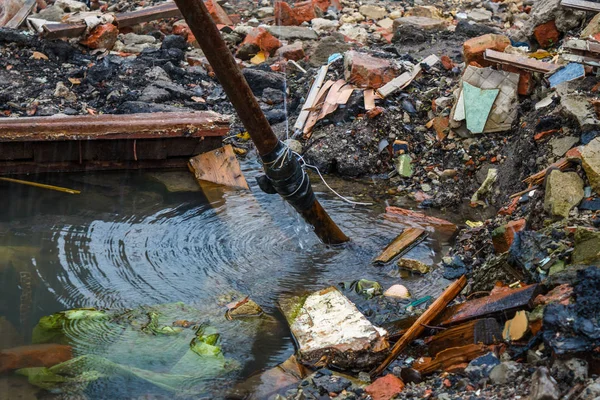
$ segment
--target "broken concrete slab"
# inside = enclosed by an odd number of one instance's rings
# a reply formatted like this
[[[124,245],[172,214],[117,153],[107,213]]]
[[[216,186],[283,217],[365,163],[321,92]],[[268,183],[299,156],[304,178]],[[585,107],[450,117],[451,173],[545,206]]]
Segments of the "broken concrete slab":
[[[341,369],[365,370],[381,362],[389,352],[389,345],[386,331],[371,324],[352,302],[333,286],[311,294],[304,299],[300,298],[289,299],[279,304],[290,326],[291,331],[298,344],[298,360],[309,367],[326,366]]]
[[[600,261],[600,232],[593,231],[580,227],[575,231],[575,249],[572,256],[572,264],[585,264],[589,265],[594,263]]]
[[[281,40],[315,40],[319,38],[316,31],[306,27],[292,26],[268,26],[266,28],[269,33],[275,37]]]
[[[363,5],[359,7],[359,12],[367,18],[374,20],[378,20],[382,19],[388,15],[387,10],[383,7],[372,5]]]
[[[555,138],[550,141],[550,146],[551,144],[553,154],[558,157],[564,156],[573,146],[579,142],[579,138],[575,136],[567,136],[565,137]]]
[[[591,105],[587,97],[568,92],[568,88],[565,84],[557,85],[557,90],[560,95],[560,103],[562,107],[562,113],[567,116],[575,119],[583,131],[592,130],[600,126],[600,122],[597,118]]]
[[[395,19],[393,25],[394,31],[398,30],[401,27],[413,27],[415,28],[429,31],[445,29],[447,24],[446,21],[438,19],[424,17],[412,16],[408,16]]]
[[[553,216],[567,218],[571,209],[580,203],[584,196],[583,185],[583,181],[576,172],[562,172],[558,170],[552,170],[547,178],[546,183],[544,209]]]
[[[582,162],[583,167],[591,186],[597,194],[600,194],[600,137],[591,141],[585,146],[581,152]]]

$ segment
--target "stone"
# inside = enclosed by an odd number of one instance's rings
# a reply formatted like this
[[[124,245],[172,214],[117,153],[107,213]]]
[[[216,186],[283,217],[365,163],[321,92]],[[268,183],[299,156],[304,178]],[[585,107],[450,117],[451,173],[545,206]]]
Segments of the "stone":
[[[473,360],[467,366],[464,371],[471,379],[477,381],[488,377],[490,372],[496,365],[500,364],[499,359],[491,352],[488,353]]]
[[[188,47],[188,45],[186,41],[182,36],[178,35],[168,35],[164,37],[164,38],[161,45],[161,49],[168,49],[175,48],[179,49],[184,50]]]
[[[80,42],[83,45],[92,49],[112,49],[116,42],[118,37],[119,30],[115,25],[111,24],[103,24],[95,27],[85,39]]]
[[[583,29],[580,35],[581,39],[586,39],[599,33],[600,33],[600,13],[597,13],[590,21],[587,26]]]
[[[249,68],[244,68],[242,72],[255,96],[262,96],[263,92],[266,88],[271,88],[283,91],[285,88],[284,75],[274,72],[264,71],[259,69]]]
[[[303,301],[301,297],[280,301],[280,307],[288,322],[291,331],[298,345],[298,359],[303,364],[314,367],[316,363],[324,363],[338,369],[365,370],[378,364],[389,354],[389,345],[386,331],[371,324],[361,312],[338,290],[334,286],[329,288],[310,294]]]
[[[490,49],[502,52],[504,51],[506,47],[510,45],[510,40],[507,36],[494,34],[488,34],[470,39],[464,42],[463,47],[463,55],[466,63],[469,64],[474,62],[482,66],[489,66],[491,63],[483,59],[483,55],[486,49]]]
[[[236,301],[232,302],[227,305],[228,310],[226,315],[228,319],[235,319],[251,317],[257,317],[262,315],[263,311],[259,305],[252,300],[247,297],[240,301]]]
[[[274,104],[278,104],[282,103],[285,99],[285,93],[281,90],[267,87],[263,90],[262,99],[264,102],[270,105]]]
[[[477,8],[468,12],[467,17],[468,15],[468,19],[477,22],[485,22],[490,21],[493,14],[492,12],[482,8]]]
[[[295,4],[293,8],[284,1],[277,1],[274,8],[275,19],[280,25],[287,26],[296,26],[300,25],[304,22],[308,22],[317,17],[315,10],[315,7],[311,1],[300,2]]]
[[[507,252],[512,244],[514,237],[516,233],[525,229],[526,223],[526,219],[518,219],[520,220],[511,221],[505,225],[497,228],[491,234],[494,247],[496,253],[499,254]]]
[[[392,374],[388,374],[384,376],[377,379],[371,384],[365,388],[365,392],[371,396],[372,400],[389,400],[393,398],[398,394],[401,393],[405,386],[403,381]]]
[[[61,22],[65,14],[64,10],[55,4],[42,10],[37,14],[33,16],[47,21],[57,22]]]
[[[316,18],[311,21],[312,28],[316,33],[321,34],[336,31],[340,25],[338,21],[321,18]]]
[[[390,18],[385,18],[383,19],[378,21],[377,24],[380,27],[391,31],[393,28],[393,20]]]
[[[431,267],[422,262],[414,259],[403,258],[398,261],[398,267],[404,269],[421,274],[425,274],[429,272],[430,268]]]
[[[593,190],[598,194],[600,194],[600,137],[597,137],[588,143],[581,152],[582,164],[587,177]]]
[[[74,102],[77,100],[77,96],[61,82],[59,81],[56,85],[54,93],[54,97],[62,98],[70,102]]]
[[[284,142],[290,150],[299,154],[302,154],[303,148],[303,146],[301,142],[297,140],[291,138],[284,141]]]
[[[586,131],[592,130],[596,128],[600,125],[600,121],[598,120],[592,107],[587,97],[585,96],[569,93],[567,86],[565,89],[561,88],[562,84],[557,86],[557,91],[560,95],[560,103],[562,107],[562,112],[565,116],[573,118],[576,120],[581,130]]]
[[[328,36],[318,41],[316,46],[310,56],[309,61],[312,66],[320,66],[327,63],[329,56],[336,53],[344,53],[350,49],[350,45],[339,38],[344,37],[338,33]]]
[[[66,13],[72,13],[89,11],[88,6],[83,2],[75,0],[55,0],[54,4],[62,9]]]
[[[575,248],[573,252],[571,260],[573,264],[592,264],[600,261],[600,232],[591,231],[584,228],[578,227],[575,233]]]
[[[558,157],[561,157],[567,153],[573,146],[579,142],[579,138],[575,136],[567,136],[565,137],[555,138],[550,141],[550,146],[551,144],[553,154]]]
[[[551,371],[552,376],[561,381],[573,383],[581,383],[587,380],[588,377],[589,365],[587,361],[582,359],[574,358],[566,360],[556,358],[552,364]]]
[[[171,95],[168,91],[162,88],[157,87],[153,85],[145,87],[137,101],[152,103],[160,103],[170,99]]]
[[[577,399],[580,400],[597,399],[600,395],[600,379],[595,380],[597,381],[591,383],[582,391],[580,395]]]
[[[204,0],[204,3],[210,14],[214,22],[218,25],[226,25],[230,26],[234,25],[232,21],[228,15],[224,10],[218,3],[216,0]]]
[[[412,16],[429,18],[436,19],[443,19],[442,12],[439,8],[433,6],[416,6],[411,9],[405,12],[404,16]]]
[[[145,75],[152,81],[157,81],[161,80],[170,82],[172,80],[171,79],[166,71],[162,68],[158,66],[154,66],[148,71],[147,71]]]
[[[385,18],[388,14],[385,8],[383,7],[372,5],[363,5],[359,7],[359,12],[367,18],[374,20],[379,20]]]
[[[156,38],[150,35],[141,35],[133,33],[128,33],[124,35],[123,35],[121,39],[121,40],[125,45],[148,44],[153,44],[156,42]]]
[[[314,40],[318,39],[318,35],[315,31],[311,29],[306,27],[288,26],[270,26],[266,28],[274,37],[283,40]]]
[[[539,367],[534,373],[531,380],[530,395],[529,400],[559,400],[561,393],[556,381],[549,373],[548,369],[545,367]]]
[[[576,172],[562,172],[558,170],[552,170],[548,176],[546,182],[544,206],[545,210],[553,216],[567,218],[571,209],[580,203],[584,196],[583,185],[583,181]]]
[[[527,24],[525,33],[528,37],[532,36],[534,28],[549,21],[554,21],[558,31],[564,33],[579,27],[586,16],[586,12],[567,8],[560,7],[560,0],[545,0],[543,1],[536,1],[530,13],[530,17]]]
[[[347,51],[344,58],[345,75],[345,79],[352,82],[358,87],[378,89],[393,79],[398,75],[398,71],[394,68],[389,60],[373,57],[367,54],[354,51]]]
[[[281,47],[281,42],[264,28],[258,27],[249,32],[244,39],[235,56],[243,60],[248,60],[258,53],[259,51],[263,51],[273,55],[278,48]]]
[[[255,15],[259,18],[261,19],[275,15],[274,14],[274,8],[272,7],[262,7],[255,10]]]
[[[338,394],[348,388],[352,385],[352,381],[348,379],[341,376],[334,375],[331,371],[325,370],[321,370],[316,372],[312,380],[315,386],[323,392],[330,393],[334,393]]]
[[[71,346],[56,344],[37,344],[24,346],[7,349],[0,351],[0,374],[17,369],[35,367],[50,367],[72,359],[72,351]]]
[[[557,28],[554,19],[543,24],[536,26],[533,31],[535,39],[541,47],[546,48],[554,46],[558,44],[560,33]]]
[[[361,26],[357,26],[352,24],[343,24],[338,31],[345,36],[350,39],[354,41],[358,42],[362,44],[366,44],[368,40],[369,35],[366,29],[362,28]]]
[[[498,384],[502,385],[504,384],[513,383],[520,374],[523,368],[519,363],[512,361],[504,361],[493,368],[488,376],[493,384]]]
[[[303,47],[303,41],[297,41],[292,44],[283,46],[279,48],[276,52],[276,57],[282,57],[289,60],[299,61],[305,57],[305,53]]]
[[[400,26],[407,27],[411,27],[420,29],[428,31],[441,30],[446,28],[446,22],[442,20],[432,18],[413,16],[408,16],[395,19],[393,28],[395,32]]]
[[[395,284],[397,285],[393,285],[384,292],[383,295],[387,297],[402,299],[407,299],[411,297],[409,290],[404,286],[399,284]]]

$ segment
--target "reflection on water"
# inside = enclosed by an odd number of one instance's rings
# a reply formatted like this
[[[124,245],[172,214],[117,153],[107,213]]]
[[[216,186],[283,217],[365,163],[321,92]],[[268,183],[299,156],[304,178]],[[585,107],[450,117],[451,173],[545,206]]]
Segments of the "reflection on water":
[[[257,163],[247,162],[242,166],[252,192],[232,191],[212,185],[199,192],[187,172],[166,176],[168,187],[159,180],[161,173],[129,172],[112,172],[81,174],[62,174],[25,178],[82,190],[82,195],[70,195],[7,183],[0,184],[0,193],[4,206],[0,211],[0,314],[4,325],[12,325],[19,333],[18,337],[3,336],[0,347],[16,346],[31,340],[31,330],[41,317],[63,310],[82,307],[122,310],[148,305],[182,302],[201,310],[221,334],[223,351],[227,357],[237,360],[242,368],[234,379],[217,383],[222,390],[252,373],[285,360],[293,351],[293,343],[276,307],[277,299],[281,296],[363,278],[376,280],[386,287],[400,280],[391,267],[373,267],[369,261],[402,229],[403,225],[380,218],[384,207],[354,208],[326,192],[323,185],[315,185],[324,206],[353,242],[340,248],[329,248],[318,242],[310,230],[280,198],[262,193],[253,180],[259,172]],[[259,335],[253,330],[244,331],[244,323],[231,323],[223,318],[225,300],[232,294],[248,295],[273,317]],[[406,255],[434,264],[439,261],[447,240],[433,235]],[[438,294],[441,287],[440,272],[434,269],[429,275],[404,281],[415,297]],[[368,186],[333,182],[344,194],[367,192]],[[100,392],[111,390],[101,386],[93,398],[101,398]]]

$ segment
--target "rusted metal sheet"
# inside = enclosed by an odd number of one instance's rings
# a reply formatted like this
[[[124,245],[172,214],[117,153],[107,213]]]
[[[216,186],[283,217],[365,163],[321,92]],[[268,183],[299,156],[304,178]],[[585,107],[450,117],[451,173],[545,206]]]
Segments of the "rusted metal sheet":
[[[159,19],[166,18],[181,17],[181,13],[176,4],[169,2],[169,3],[157,6],[115,15],[115,20],[119,28],[131,26],[141,23],[153,21]],[[48,24],[43,27],[44,31],[43,36],[49,39],[76,37],[80,36],[86,31],[86,25],[81,23],[73,24],[68,24],[62,23],[60,24]]]
[[[600,12],[600,3],[593,2],[589,1],[579,0],[562,0],[560,4],[563,7],[572,8],[580,10],[591,11],[596,12]]]
[[[213,112],[206,111],[202,112],[130,114],[126,115],[110,115],[106,114],[93,116],[45,117],[10,118],[0,119],[0,142],[64,141],[123,139],[156,139],[172,137],[190,137],[223,136],[228,132],[229,126],[227,117]]]
[[[522,69],[536,72],[547,73],[552,72],[561,66],[549,63],[533,59],[528,57],[505,53],[489,49],[485,50],[484,57],[486,60],[502,64],[510,65]]]

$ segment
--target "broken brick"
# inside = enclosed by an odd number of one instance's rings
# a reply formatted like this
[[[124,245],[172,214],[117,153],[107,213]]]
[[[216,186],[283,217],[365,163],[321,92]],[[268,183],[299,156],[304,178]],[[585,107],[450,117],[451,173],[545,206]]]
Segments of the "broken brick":
[[[183,37],[187,40],[188,36],[191,32],[191,31],[188,25],[185,21],[186,20],[181,20],[174,23],[173,26],[172,30],[172,34],[178,35]]]
[[[275,4],[274,11],[275,19],[280,25],[287,26],[298,26],[304,22],[308,22],[317,17],[315,10],[315,6],[312,1],[308,1],[296,3],[293,8],[287,3],[283,1],[277,1]]]
[[[301,41],[297,41],[292,44],[283,46],[278,49],[275,56],[286,58],[285,59],[297,61],[302,59],[306,56],[303,48],[303,44]]]
[[[376,107],[370,110],[368,110],[366,114],[369,119],[372,119],[378,116],[384,112],[384,108],[380,107],[381,106],[376,106]]]
[[[397,394],[401,393],[404,388],[404,384],[403,381],[392,374],[388,374],[376,380],[371,384],[365,388],[365,392],[370,395],[373,400],[388,400],[394,398]]]
[[[433,127],[436,132],[436,136],[438,141],[443,141],[446,137],[448,133],[449,119],[449,117],[445,117],[439,116],[434,118],[433,123]]]
[[[236,55],[243,60],[249,59],[260,51],[263,51],[273,55],[277,49],[281,47],[281,42],[264,28],[258,27],[249,32],[240,46]]]
[[[443,66],[446,70],[451,70],[455,66],[452,60],[447,55],[443,55],[440,60]]]
[[[205,4],[215,24],[229,25],[233,25],[233,23],[229,16],[217,2],[216,0],[204,0],[204,4]]]
[[[516,233],[525,229],[526,221],[525,219],[520,219],[515,221],[511,221],[507,224],[501,227],[495,229],[492,233],[492,240],[494,248],[497,254],[505,253],[510,249]]]
[[[529,95],[533,92],[534,84],[532,77],[533,77],[532,72],[517,68],[511,65],[502,65],[502,70],[510,72],[517,73],[520,75],[518,84],[517,91],[519,95]]]
[[[490,66],[491,64],[489,61],[485,60],[483,55],[486,49],[490,49],[502,52],[511,44],[510,40],[507,36],[495,34],[488,34],[470,39],[464,42],[463,47],[463,55],[467,64],[474,62],[482,66]]]
[[[90,33],[86,39],[80,42],[83,45],[92,49],[112,49],[117,40],[119,32],[118,28],[112,24],[103,24],[94,28]]]
[[[36,344],[6,349],[0,351],[0,373],[4,373],[10,371],[23,368],[38,367],[50,367],[72,359],[72,351],[71,346],[56,344]]]
[[[560,34],[557,28],[554,19],[548,22],[535,27],[533,32],[537,42],[541,47],[545,48],[553,46],[558,43]]]
[[[312,4],[317,7],[323,12],[326,13],[331,4],[331,0],[312,0]]]
[[[345,55],[345,76],[346,80],[360,87],[367,88],[372,88],[376,89],[381,87],[393,79],[397,76],[397,71],[392,65],[390,61],[354,51],[348,51]]]

